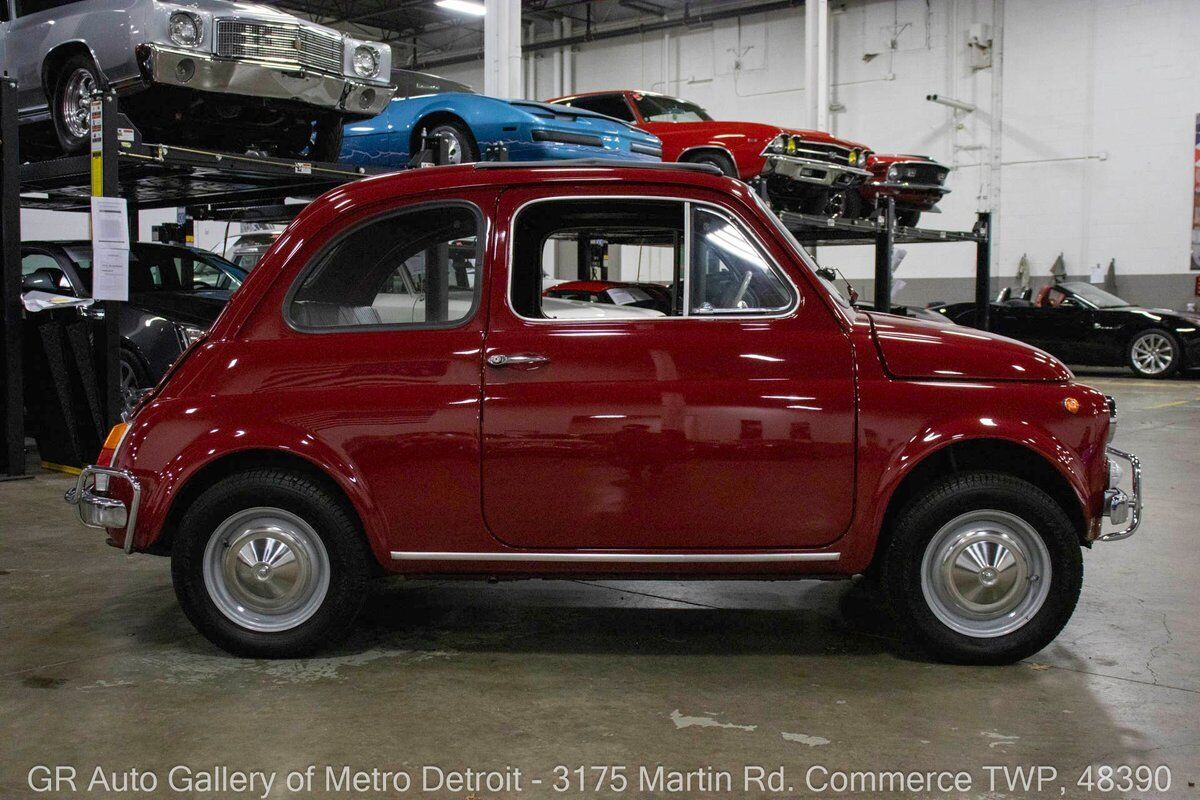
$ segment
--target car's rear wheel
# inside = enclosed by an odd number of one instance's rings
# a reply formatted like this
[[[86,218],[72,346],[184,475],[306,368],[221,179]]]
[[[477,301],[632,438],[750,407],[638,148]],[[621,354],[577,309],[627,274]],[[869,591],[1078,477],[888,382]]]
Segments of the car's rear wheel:
[[[1127,362],[1132,371],[1140,377],[1149,378],[1165,378],[1174,374],[1180,369],[1181,351],[1179,343],[1170,332],[1160,329],[1150,329],[1139,333],[1130,341],[1127,354]]]
[[[991,664],[1010,663],[1038,652],[1058,635],[1074,611],[1082,583],[1082,560],[1077,534],[1063,509],[1039,488],[1023,480],[991,471],[953,475],[936,482],[909,502],[896,518],[879,575],[892,611],[917,642],[939,658],[958,663]]]
[[[704,164],[716,167],[725,175],[729,177],[737,178],[738,175],[736,167],[728,156],[718,152],[701,152],[683,159],[689,163]]]
[[[101,88],[102,84],[98,70],[90,57],[80,53],[69,56],[57,72],[51,99],[51,115],[60,147],[64,154],[71,155],[83,152],[88,147],[90,132],[90,103],[92,94]]]
[[[479,160],[479,153],[473,136],[463,125],[452,121],[446,121],[435,125],[428,130],[428,136],[441,136],[447,142],[446,163],[451,164],[472,163]]]
[[[176,593],[186,615],[204,636],[221,648],[236,655],[271,658],[304,656],[348,634],[364,599],[369,554],[356,521],[344,502],[319,482],[302,473],[275,469],[264,469],[230,476],[206,489],[184,513],[173,544],[172,573]]]

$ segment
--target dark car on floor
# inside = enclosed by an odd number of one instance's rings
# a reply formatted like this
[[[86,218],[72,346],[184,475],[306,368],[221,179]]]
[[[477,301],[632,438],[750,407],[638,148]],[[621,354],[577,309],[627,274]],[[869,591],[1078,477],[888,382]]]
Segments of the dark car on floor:
[[[217,255],[190,247],[136,242],[131,248],[129,268],[129,302],[120,304],[121,376],[123,390],[130,391],[155,385],[184,349],[205,333],[248,273]],[[92,245],[86,241],[47,242],[37,241],[22,243],[23,291],[36,290],[85,298],[91,295]],[[83,309],[83,314],[95,317],[103,313],[97,306]]]
[[[1126,366],[1140,377],[1155,378],[1168,377],[1186,368],[1200,365],[1200,314],[1136,306],[1111,293],[1086,282],[1066,282],[1042,287],[1031,301],[1004,292],[990,308],[990,330],[1036,346],[1069,363],[1093,366]],[[938,307],[938,312],[961,325],[975,325],[975,303],[956,303]]]

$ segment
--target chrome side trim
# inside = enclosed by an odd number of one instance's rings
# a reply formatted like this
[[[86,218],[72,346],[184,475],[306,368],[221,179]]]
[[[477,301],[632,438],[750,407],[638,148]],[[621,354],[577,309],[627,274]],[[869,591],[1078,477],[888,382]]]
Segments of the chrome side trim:
[[[840,560],[840,553],[788,552],[719,554],[651,553],[589,552],[460,552],[391,551],[391,559],[398,561],[462,561],[552,563],[658,563],[673,564],[696,563],[755,563],[788,562],[827,562]]]
[[[1114,488],[1106,492],[1104,515],[1117,520],[1123,519],[1125,510],[1127,509],[1129,523],[1127,527],[1098,537],[1096,541],[1107,542],[1123,540],[1132,536],[1140,525],[1142,508],[1141,475],[1140,460],[1135,456],[1108,445],[1106,449],[1109,456],[1125,460],[1129,465],[1132,478],[1132,497],[1125,497],[1122,491]]]

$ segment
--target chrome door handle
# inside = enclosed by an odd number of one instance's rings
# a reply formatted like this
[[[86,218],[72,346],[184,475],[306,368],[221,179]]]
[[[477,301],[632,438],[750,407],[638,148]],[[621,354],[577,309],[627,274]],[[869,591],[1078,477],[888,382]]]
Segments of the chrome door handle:
[[[488,365],[495,368],[505,368],[509,367],[521,369],[534,369],[549,363],[550,359],[544,355],[523,353],[510,355],[500,354],[494,354],[487,357]]]

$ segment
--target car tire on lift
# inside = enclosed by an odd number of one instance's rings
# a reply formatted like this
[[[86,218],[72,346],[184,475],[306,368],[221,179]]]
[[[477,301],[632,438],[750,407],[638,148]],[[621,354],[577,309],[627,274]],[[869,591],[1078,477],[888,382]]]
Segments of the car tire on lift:
[[[450,139],[450,164],[472,163],[478,161],[480,156],[478,148],[471,132],[458,122],[452,121],[447,121],[436,124],[427,131],[429,136],[442,136]]]
[[[729,158],[719,153],[706,152],[702,152],[686,159],[687,163],[705,164],[714,166],[720,170],[725,175],[729,177],[737,178],[738,174],[735,166]]]
[[[90,140],[90,97],[93,91],[103,88],[104,83],[98,68],[90,57],[82,53],[76,53],[66,59],[55,76],[50,104],[51,117],[60,148],[65,155],[74,155],[86,151]]]

